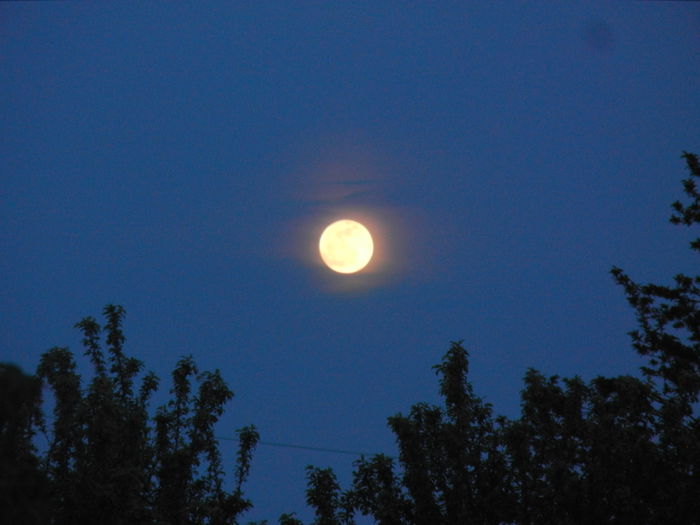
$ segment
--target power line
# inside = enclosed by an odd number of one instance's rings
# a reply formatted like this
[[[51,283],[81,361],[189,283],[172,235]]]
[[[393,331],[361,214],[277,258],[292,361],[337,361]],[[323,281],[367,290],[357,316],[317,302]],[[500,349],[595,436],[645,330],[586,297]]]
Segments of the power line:
[[[284,448],[289,448],[331,453],[343,454],[357,456],[373,456],[378,454],[376,453],[371,453],[347,450],[308,446],[266,441],[259,441],[258,444],[268,446]],[[226,437],[221,437],[217,436],[217,439],[231,441],[238,441],[238,438]]]

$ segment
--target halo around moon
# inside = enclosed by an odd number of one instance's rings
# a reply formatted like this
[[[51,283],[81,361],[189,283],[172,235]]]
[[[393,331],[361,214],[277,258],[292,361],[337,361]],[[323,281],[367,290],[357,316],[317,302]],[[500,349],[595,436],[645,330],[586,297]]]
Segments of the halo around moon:
[[[366,227],[360,223],[349,219],[342,219],[332,223],[325,228],[319,240],[319,252],[324,263],[332,270],[339,273],[348,274],[355,273],[363,269],[370,261],[373,255],[374,247],[372,236]]]

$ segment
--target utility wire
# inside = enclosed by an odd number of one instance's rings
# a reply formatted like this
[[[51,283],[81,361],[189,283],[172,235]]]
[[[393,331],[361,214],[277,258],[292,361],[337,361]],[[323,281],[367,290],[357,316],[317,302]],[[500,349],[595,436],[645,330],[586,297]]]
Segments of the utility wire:
[[[265,441],[259,441],[258,444],[267,446],[298,449],[322,452],[360,456],[373,456],[378,454],[372,453],[355,451],[336,449],[291,444]],[[217,436],[217,439],[231,441],[238,441],[237,438]]]

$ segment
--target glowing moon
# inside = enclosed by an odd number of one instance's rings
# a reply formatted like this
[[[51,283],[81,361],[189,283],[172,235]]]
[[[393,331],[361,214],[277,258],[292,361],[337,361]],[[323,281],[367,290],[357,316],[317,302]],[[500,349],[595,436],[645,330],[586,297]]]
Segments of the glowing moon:
[[[365,226],[353,220],[344,219],[334,222],[325,228],[319,240],[319,249],[322,260],[331,269],[339,273],[349,274],[357,272],[364,268],[372,258],[374,247],[371,235]]]

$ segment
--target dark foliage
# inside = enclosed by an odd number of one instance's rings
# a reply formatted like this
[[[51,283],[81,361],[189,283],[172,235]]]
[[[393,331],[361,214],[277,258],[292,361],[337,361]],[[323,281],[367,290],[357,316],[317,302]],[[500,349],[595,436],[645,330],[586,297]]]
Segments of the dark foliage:
[[[106,322],[103,328],[90,316],[75,325],[83,332],[84,352],[93,365],[94,375],[86,386],[77,373],[73,354],[66,348],[52,348],[41,357],[36,378],[25,378],[25,409],[10,422],[16,436],[8,447],[3,444],[3,452],[19,449],[15,454],[29,463],[22,475],[40,477],[30,482],[43,491],[42,504],[47,510],[40,522],[59,525],[114,524],[222,525],[237,523],[238,517],[252,505],[243,495],[242,487],[248,475],[253,452],[258,442],[258,434],[253,426],[239,430],[239,447],[232,492],[223,489],[224,472],[214,427],[233,395],[217,371],[200,373],[191,357],[181,358],[172,374],[171,399],[151,418],[148,411],[149,399],[158,387],[158,379],[151,373],[143,375],[137,390],[135,382],[144,364],[124,353],[123,307],[108,305],[104,310]],[[46,381],[53,393],[54,406],[49,445],[40,467],[31,445],[31,422],[40,420],[40,380]],[[106,344],[106,356],[101,344],[102,335]],[[10,522],[25,523],[24,518]],[[14,384],[3,379],[2,385]]]
[[[25,375],[14,365],[0,364],[0,523],[42,524],[47,522],[50,511],[47,501],[49,492],[48,480],[41,467],[32,441],[37,428],[42,428],[41,407],[41,383],[37,378]]]
[[[475,395],[468,379],[468,353],[459,342],[453,344],[436,367],[444,406],[414,405],[408,415],[393,415],[388,422],[398,441],[399,463],[383,455],[356,461],[353,486],[342,493],[331,471],[310,467],[307,502],[316,509],[317,523],[351,523],[354,513],[372,516],[378,524],[483,524],[559,525],[566,524],[700,524],[700,423],[695,412],[700,391],[700,276],[677,275],[673,286],[636,283],[617,267],[611,273],[637,314],[639,329],[630,333],[635,350],[650,360],[639,378],[631,376],[598,377],[587,383],[579,378],[546,377],[532,368],[526,372],[519,419],[493,418],[490,406]],[[700,224],[699,161],[696,155],[683,153],[691,176],[682,182],[690,204],[674,203],[671,223],[689,226]],[[700,252],[700,239],[695,239],[690,248]],[[337,511],[345,502],[342,515]]]

